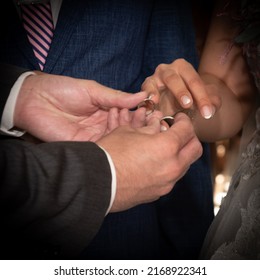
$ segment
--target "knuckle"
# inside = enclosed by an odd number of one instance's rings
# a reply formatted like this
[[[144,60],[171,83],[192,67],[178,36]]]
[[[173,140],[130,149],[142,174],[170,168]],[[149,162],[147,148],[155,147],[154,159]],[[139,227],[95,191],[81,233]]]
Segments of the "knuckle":
[[[201,80],[198,76],[191,78],[188,82],[189,87],[194,88],[202,87],[203,85],[202,81]]]
[[[97,81],[93,80],[88,80],[89,85],[94,86],[96,86],[98,84]]]
[[[169,182],[171,183],[167,183],[162,189],[161,187],[160,193],[160,197],[166,195],[171,191],[173,187],[173,183]]]
[[[194,137],[192,145],[191,161],[193,158],[193,161],[197,160],[200,156],[201,158],[202,152],[203,154],[203,149],[201,144],[199,140],[198,139]]]
[[[162,72],[167,68],[168,64],[162,63],[158,65],[155,70],[155,73],[159,73]]]
[[[199,140],[197,140],[197,146],[196,150],[197,148],[197,153],[198,157],[202,156],[203,152],[203,149],[201,143],[200,144]]]
[[[166,84],[175,83],[178,79],[179,81],[179,75],[175,72],[171,73],[171,74],[164,77],[164,81]]]
[[[145,78],[145,79],[142,84],[142,88],[144,88],[148,86],[149,86],[150,81],[150,77],[149,77]]]
[[[212,99],[212,101],[216,107],[216,108],[220,108],[222,105],[222,100],[220,96],[216,96],[216,94]]]
[[[183,58],[179,58],[177,59],[172,63],[178,68],[185,66],[183,65],[188,65],[189,63]]]
[[[151,80],[152,82],[152,78],[153,77],[149,76],[147,77],[146,77],[143,83],[144,84],[149,83]]]

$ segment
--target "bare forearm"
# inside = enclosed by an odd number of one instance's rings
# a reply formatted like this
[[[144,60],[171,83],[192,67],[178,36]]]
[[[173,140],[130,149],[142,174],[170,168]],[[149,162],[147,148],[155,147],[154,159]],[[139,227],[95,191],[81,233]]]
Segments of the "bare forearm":
[[[198,71],[207,91],[208,95],[214,95],[221,99],[221,105],[212,119],[205,121],[200,118],[196,124],[200,138],[205,137],[211,141],[232,137],[240,130],[248,117],[254,105],[255,93],[255,88],[252,77],[248,68],[241,46],[233,44],[235,35],[238,27],[237,23],[230,15],[234,15],[238,4],[241,2],[232,1],[227,5],[227,1],[223,0],[218,0],[212,16],[212,20],[202,54]],[[203,126],[200,124],[203,120]],[[224,11],[226,14],[220,13]]]

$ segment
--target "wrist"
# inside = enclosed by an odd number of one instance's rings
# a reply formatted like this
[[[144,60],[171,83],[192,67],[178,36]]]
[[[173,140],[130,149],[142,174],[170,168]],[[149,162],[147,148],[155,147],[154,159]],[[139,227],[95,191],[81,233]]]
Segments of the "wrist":
[[[27,77],[31,75],[35,75],[35,73],[30,71],[26,72],[25,72],[21,75],[19,77],[16,81],[11,89],[9,96],[5,105],[1,121],[1,131],[5,134],[14,136],[19,137],[21,136],[26,132],[21,129],[17,128],[16,125],[15,121],[16,117],[15,114],[16,114],[15,110],[21,87],[24,81]]]

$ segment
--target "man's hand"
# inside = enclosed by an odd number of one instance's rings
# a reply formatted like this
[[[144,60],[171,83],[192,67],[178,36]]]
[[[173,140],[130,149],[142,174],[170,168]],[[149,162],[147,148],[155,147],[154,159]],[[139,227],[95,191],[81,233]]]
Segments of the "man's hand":
[[[96,141],[117,127],[117,126],[130,123],[134,127],[139,127],[144,125],[146,121],[145,111],[144,108],[131,112],[123,108],[131,109],[137,106],[143,99],[147,97],[147,93],[143,92],[136,94],[129,94],[106,87],[93,81],[73,78],[63,76],[44,74],[30,76],[26,78],[21,88],[17,101],[15,110],[14,123],[16,127],[24,130],[35,137],[43,141],[75,140],[80,141]]]
[[[110,212],[121,211],[132,207],[136,205],[153,201],[170,192],[174,185],[187,171],[192,163],[198,159],[202,153],[202,147],[195,134],[193,126],[189,118],[183,113],[176,114],[175,123],[166,131],[160,132],[161,127],[160,118],[151,117],[146,127],[138,128],[133,128],[129,126],[122,126],[117,128],[113,132],[99,140],[97,144],[104,148],[110,154],[115,166],[117,177],[117,188],[116,197]]]

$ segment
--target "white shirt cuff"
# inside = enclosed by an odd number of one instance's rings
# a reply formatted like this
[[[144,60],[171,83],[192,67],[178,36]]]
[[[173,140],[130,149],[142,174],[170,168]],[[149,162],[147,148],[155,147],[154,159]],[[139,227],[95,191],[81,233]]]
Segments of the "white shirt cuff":
[[[107,157],[110,167],[112,176],[111,189],[111,194],[110,203],[106,213],[106,215],[108,214],[112,206],[115,199],[116,191],[116,183],[117,185],[116,178],[116,172],[114,164],[111,157],[105,149],[100,146],[99,146],[105,153]]]
[[[14,128],[14,124],[13,119],[14,121],[14,115],[15,107],[18,95],[19,95],[20,89],[25,78],[29,76],[30,75],[37,75],[33,72],[29,71],[24,73],[17,79],[11,90],[8,98],[3,111],[0,127],[0,129],[3,134],[10,135],[17,137],[18,137],[22,136],[25,132],[26,131],[22,131],[15,129]]]

